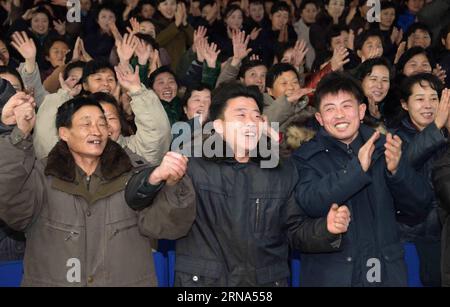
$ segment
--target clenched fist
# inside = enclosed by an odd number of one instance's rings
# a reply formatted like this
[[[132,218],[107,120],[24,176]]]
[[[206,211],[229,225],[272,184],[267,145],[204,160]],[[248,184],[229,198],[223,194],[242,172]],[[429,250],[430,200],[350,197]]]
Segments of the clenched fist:
[[[149,177],[149,183],[153,185],[157,185],[164,181],[169,185],[173,185],[180,181],[185,174],[187,169],[188,158],[178,153],[174,152],[167,152],[163,159],[161,164],[153,171]]]
[[[337,204],[333,204],[327,216],[327,229],[330,233],[335,234],[339,234],[344,233],[347,231],[349,224],[351,220],[351,215],[349,210],[347,206],[343,205],[339,207]]]

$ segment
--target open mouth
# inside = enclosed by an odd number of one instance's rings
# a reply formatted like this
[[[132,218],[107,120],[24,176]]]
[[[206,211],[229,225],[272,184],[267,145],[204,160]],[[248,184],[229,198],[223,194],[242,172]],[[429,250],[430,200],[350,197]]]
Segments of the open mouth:
[[[434,114],[433,112],[425,112],[420,114],[422,115],[422,116],[427,119],[432,119]]]
[[[343,131],[347,129],[349,125],[349,123],[345,122],[341,122],[343,123],[339,123],[335,124],[335,128],[338,130]]]
[[[88,144],[95,145],[99,145],[103,142],[100,140],[90,140],[89,139]]]
[[[163,96],[164,100],[171,100],[173,96],[173,92],[171,91],[163,91],[162,94],[162,98]]]

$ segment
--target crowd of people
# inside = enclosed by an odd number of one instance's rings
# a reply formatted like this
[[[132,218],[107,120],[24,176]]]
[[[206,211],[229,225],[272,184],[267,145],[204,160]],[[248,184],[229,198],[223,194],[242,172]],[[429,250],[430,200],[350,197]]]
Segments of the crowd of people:
[[[407,286],[403,244],[414,243],[419,257],[421,283],[426,286],[450,286],[450,149],[447,142],[450,128],[450,0],[379,0],[328,0],[79,0],[79,20],[73,19],[72,0],[0,0],[0,261],[24,259],[23,286],[156,286],[156,276],[151,254],[160,239],[176,240],[175,286],[287,286],[290,273],[288,258],[293,249],[301,252],[301,284],[305,286]],[[70,259],[79,260],[79,271],[69,279]],[[276,164],[265,168],[263,161],[276,157]],[[261,143],[268,145],[269,157],[261,151]]]

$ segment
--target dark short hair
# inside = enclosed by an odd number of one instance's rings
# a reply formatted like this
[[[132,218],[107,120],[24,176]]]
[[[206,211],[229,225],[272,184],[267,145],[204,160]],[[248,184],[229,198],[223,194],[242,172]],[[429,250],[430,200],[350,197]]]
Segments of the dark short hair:
[[[268,70],[266,77],[266,87],[268,88],[272,88],[276,80],[279,76],[285,72],[291,71],[295,73],[299,79],[299,75],[295,67],[290,64],[286,63],[278,63],[274,65]]]
[[[316,6],[317,9],[321,8],[320,7],[317,1],[315,0],[303,0],[300,5],[298,11],[301,14],[304,9],[305,9],[308,4],[312,4]]]
[[[380,11],[387,9],[391,9],[390,8],[394,9],[397,14],[397,8],[396,4],[390,1],[381,1]]]
[[[333,94],[338,94],[340,91],[348,93],[353,95],[360,104],[364,101],[365,97],[363,90],[362,90],[360,82],[349,74],[344,72],[332,72],[324,77],[317,86],[314,97],[314,105],[319,111],[321,102],[326,95]]]
[[[76,61],[68,64],[64,70],[64,72],[63,77],[65,81],[68,77],[69,73],[72,69],[79,68],[84,69],[86,63],[82,61]],[[81,82],[81,79],[80,80]]]
[[[362,49],[365,42],[371,37],[377,37],[379,38],[381,43],[382,43],[383,50],[385,50],[383,35],[380,30],[376,29],[372,29],[364,31],[355,37],[354,48],[355,51],[360,50]]]
[[[191,97],[193,92],[196,91],[200,91],[207,90],[211,92],[212,92],[212,90],[210,86],[206,84],[202,83],[198,84],[188,87],[185,92],[182,101],[182,107],[187,106],[188,102],[188,101]]]
[[[150,35],[149,34],[137,33],[135,36],[140,39],[144,41],[146,43],[151,45],[153,49],[159,50],[159,46],[155,39]],[[151,22],[151,21],[147,19],[144,21],[148,21]]]
[[[199,5],[200,10],[203,10],[203,8],[209,5],[212,6],[215,4],[215,0],[202,0],[204,1],[200,1],[200,7]]]
[[[427,82],[431,88],[437,91],[439,98],[440,98],[443,87],[442,83],[437,76],[430,73],[421,73],[405,78],[402,83],[400,89],[400,98],[406,102],[412,94],[412,89],[415,84],[419,84],[422,88],[425,85],[424,82]]]
[[[65,37],[57,35],[50,38],[44,43],[44,54],[45,56],[49,56],[49,53],[52,46],[57,42],[60,42],[65,43],[69,50],[70,48],[70,44]]]
[[[241,11],[243,18],[245,15],[243,11],[240,6],[233,4],[226,6],[223,16],[223,20],[224,20],[230,15],[236,11]]]
[[[177,85],[179,84],[175,73],[173,72],[169,66],[161,66],[150,74],[149,78],[148,78],[146,86],[150,88],[153,88],[154,83],[158,75],[162,74],[163,73],[168,73],[172,75],[177,83]]]
[[[406,38],[410,37],[412,34],[418,30],[420,30],[424,31],[428,33],[431,39],[432,39],[432,33],[429,27],[425,24],[420,22],[415,22],[417,23],[413,23],[408,29],[406,33]]]
[[[430,52],[422,47],[417,46],[409,49],[404,52],[400,58],[396,65],[396,72],[399,76],[399,74],[403,74],[403,71],[405,64],[415,56],[421,54],[425,55],[430,63],[431,67],[435,67],[435,62]]]
[[[83,69],[82,83],[83,82],[87,82],[88,77],[101,71],[101,70],[105,70],[107,69],[112,71],[115,78],[117,81],[117,79],[114,68],[113,67],[109,62],[103,59],[99,59],[95,60],[92,60],[86,63]]]
[[[7,66],[0,66],[0,74],[10,74],[16,77],[19,81],[20,85],[21,85],[22,89],[25,89],[25,86],[21,76],[16,69],[13,69]]]
[[[261,60],[254,60],[244,59],[244,61],[243,61],[239,71],[238,78],[242,78],[244,77],[246,72],[251,69],[258,66],[263,66],[267,67],[265,63]]]
[[[359,80],[362,82],[365,77],[369,75],[372,71],[374,66],[384,66],[388,69],[389,73],[389,76],[390,80],[393,80],[394,76],[393,72],[392,67],[386,58],[382,57],[379,57],[375,58],[369,59],[362,63],[356,68],[354,76]]]
[[[239,97],[245,97],[254,99],[261,113],[263,113],[264,102],[263,101],[263,96],[259,90],[257,86],[246,86],[240,82],[236,81],[221,83],[212,93],[212,102],[210,108],[209,115],[209,119],[213,121],[219,118],[222,118],[229,101],[231,99]]]
[[[93,93],[88,96],[90,98],[95,101],[99,102],[101,104],[102,102],[107,103],[113,105],[118,111],[119,109],[119,104],[115,97],[112,95],[107,93],[101,92],[96,92],[98,93]]]
[[[83,107],[88,106],[93,106],[98,107],[104,114],[104,111],[99,102],[93,99],[88,97],[84,97],[80,96],[69,100],[59,107],[57,112],[56,119],[56,128],[58,129],[61,127],[72,128],[72,120],[75,113]]]
[[[282,1],[277,1],[279,2],[274,3],[271,9],[271,13],[272,15],[279,11],[287,11],[289,14],[291,11],[289,6],[286,2]]]

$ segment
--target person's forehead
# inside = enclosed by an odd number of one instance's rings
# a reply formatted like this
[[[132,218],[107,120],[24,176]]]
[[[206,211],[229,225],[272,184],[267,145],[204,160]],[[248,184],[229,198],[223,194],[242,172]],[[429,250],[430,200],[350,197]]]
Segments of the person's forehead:
[[[284,72],[279,75],[278,76],[275,81],[283,79],[298,79],[298,77],[296,73],[292,71],[286,71]]]
[[[171,79],[175,80],[175,78],[171,73],[167,72],[164,72],[162,73],[157,76],[156,75],[155,81],[168,80],[173,80]]]
[[[369,74],[369,75],[373,76],[374,75],[385,75],[389,76],[389,71],[387,67],[383,65],[374,65],[371,70]]]
[[[236,111],[244,109],[250,111],[255,111],[259,112],[260,111],[255,99],[248,97],[239,96],[228,100],[227,103],[227,107],[226,109],[230,111]]]
[[[381,40],[379,36],[369,36],[365,41],[364,43],[371,43],[378,42],[376,43],[380,42],[381,44]]]
[[[69,48],[67,44],[65,42],[59,41],[57,41],[53,43],[50,49],[54,49],[61,48],[67,49]]]
[[[339,105],[345,102],[353,102],[357,103],[357,101],[354,94],[343,90],[340,91],[336,93],[329,93],[323,96],[321,100],[321,105],[323,106],[327,104]]]
[[[191,97],[194,96],[210,96],[211,94],[211,93],[208,89],[204,89],[200,91],[198,90],[196,90],[192,91]]]
[[[86,105],[88,106],[83,106],[79,109],[73,114],[73,119],[75,120],[96,119],[101,118],[105,119],[103,111],[99,108],[99,107],[91,105]]]
[[[414,84],[411,89],[412,89],[412,95],[419,94],[429,94],[433,95],[433,94],[437,95],[437,91],[431,87],[430,83],[429,82],[425,80],[421,80],[421,81]]]
[[[254,72],[259,73],[266,73],[267,71],[267,67],[263,65],[259,65],[254,67],[253,67],[247,70],[246,73],[250,73]]]
[[[113,71],[111,69],[107,68],[103,68],[97,71],[93,74],[90,76],[95,76],[114,77],[115,75]]]
[[[32,20],[39,19],[44,19],[48,20],[48,16],[45,14],[41,12],[37,12],[39,13],[36,13],[32,16]]]
[[[418,54],[414,56],[406,63],[417,62],[429,62],[428,58],[423,54]]]

